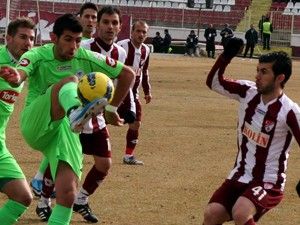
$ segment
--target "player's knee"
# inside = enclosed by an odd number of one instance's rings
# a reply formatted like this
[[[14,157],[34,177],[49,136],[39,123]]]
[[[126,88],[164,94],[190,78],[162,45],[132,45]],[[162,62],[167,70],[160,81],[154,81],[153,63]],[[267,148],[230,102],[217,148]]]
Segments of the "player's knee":
[[[249,216],[245,214],[242,210],[233,210],[232,212],[232,216],[233,220],[235,223],[235,224],[239,225],[243,225],[247,222],[249,218],[248,218]]]
[[[64,196],[62,196],[63,200],[62,202],[63,202],[65,206],[71,207],[74,202],[76,198],[77,193],[76,190],[77,189],[69,189],[69,190],[64,192]]]
[[[141,125],[141,121],[133,121],[135,122],[129,125],[130,129],[137,130],[139,129]]]
[[[209,206],[207,206],[204,212],[204,220],[203,224],[205,225],[209,225],[214,223],[215,212],[214,208],[213,208]]]
[[[104,160],[100,160],[102,161],[100,162],[96,160],[95,161],[95,166],[96,170],[102,173],[107,174],[112,165],[111,158],[105,158]]]

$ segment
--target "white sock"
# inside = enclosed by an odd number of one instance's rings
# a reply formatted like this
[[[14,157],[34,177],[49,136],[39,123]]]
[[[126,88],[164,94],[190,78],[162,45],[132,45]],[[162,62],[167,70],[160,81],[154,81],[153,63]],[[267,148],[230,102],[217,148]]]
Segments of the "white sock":
[[[41,208],[45,208],[49,206],[50,208],[51,206],[51,198],[46,198],[42,196],[41,195],[39,202],[38,203],[38,207]]]
[[[76,204],[83,205],[87,204],[88,203],[88,199],[89,193],[81,187],[81,188],[78,194],[77,195],[77,196],[74,203]]]

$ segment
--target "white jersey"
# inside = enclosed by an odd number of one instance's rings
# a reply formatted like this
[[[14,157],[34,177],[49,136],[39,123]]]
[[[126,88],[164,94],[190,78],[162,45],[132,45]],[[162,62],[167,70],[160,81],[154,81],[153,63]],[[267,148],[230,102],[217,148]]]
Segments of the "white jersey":
[[[141,83],[142,83],[143,90],[145,94],[145,95],[149,95],[151,88],[149,81],[148,69],[149,63],[150,53],[150,49],[147,45],[143,43],[140,47],[141,48],[136,48],[132,43],[130,39],[124,39],[126,40],[119,41],[117,44],[123,47],[125,50],[127,54],[127,59],[126,57],[125,65],[132,67],[133,69],[136,73],[135,83],[132,89],[135,98],[138,98],[138,89]]]
[[[85,40],[81,42],[81,47],[83,47],[92,51],[97,52],[114,59],[120,61],[124,64],[126,57],[126,51],[121,47],[115,43],[111,44],[113,45],[108,45],[106,44],[98,38],[90,38],[92,39]],[[94,117],[91,119],[86,123],[82,132],[85,133],[92,133],[99,130],[103,129],[106,125],[105,120],[102,114],[101,114],[96,117]]]
[[[254,181],[262,182],[277,186],[283,191],[285,186],[286,178],[287,161],[289,156],[289,152],[293,135],[300,146],[300,107],[284,94],[266,104],[264,104],[254,82],[243,80],[233,80],[224,78],[223,73],[228,63],[220,56],[209,74],[207,80],[207,85],[213,90],[221,94],[236,100],[240,102],[238,114],[239,121],[237,130],[238,138],[237,142],[239,150],[233,170],[229,174],[228,179],[236,180],[243,183],[248,183]]]

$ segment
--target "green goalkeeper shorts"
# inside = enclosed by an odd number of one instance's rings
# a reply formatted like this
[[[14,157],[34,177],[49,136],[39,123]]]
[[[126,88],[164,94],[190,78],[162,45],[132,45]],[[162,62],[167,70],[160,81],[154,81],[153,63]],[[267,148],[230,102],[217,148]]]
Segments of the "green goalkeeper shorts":
[[[47,89],[46,93],[38,97],[27,106],[24,109],[21,116],[21,131],[24,138],[30,147],[43,153],[48,160],[50,164],[51,173],[54,181],[59,161],[63,161],[69,164],[76,175],[80,178],[81,176],[83,155],[82,154],[82,148],[79,139],[79,135],[71,131],[70,126],[69,119],[66,117],[56,121],[52,121],[51,116],[51,94],[52,86]]]

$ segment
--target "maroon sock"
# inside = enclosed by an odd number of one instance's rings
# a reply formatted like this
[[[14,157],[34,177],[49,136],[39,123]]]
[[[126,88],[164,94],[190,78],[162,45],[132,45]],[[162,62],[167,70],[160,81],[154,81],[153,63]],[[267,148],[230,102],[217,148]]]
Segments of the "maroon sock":
[[[138,137],[139,133],[138,130],[136,130],[128,129],[126,137],[126,150],[125,154],[132,155],[138,141]]]
[[[94,165],[88,173],[83,184],[83,189],[87,191],[89,194],[89,195],[93,194],[98,187],[100,183],[104,180],[107,175],[107,173],[104,173],[97,170],[95,166]]]
[[[244,225],[256,225],[256,224],[253,219],[253,218],[249,219]]]
[[[45,171],[43,178],[43,183],[41,195],[46,198],[50,198],[53,192],[55,186],[51,175],[50,166],[48,165]]]

